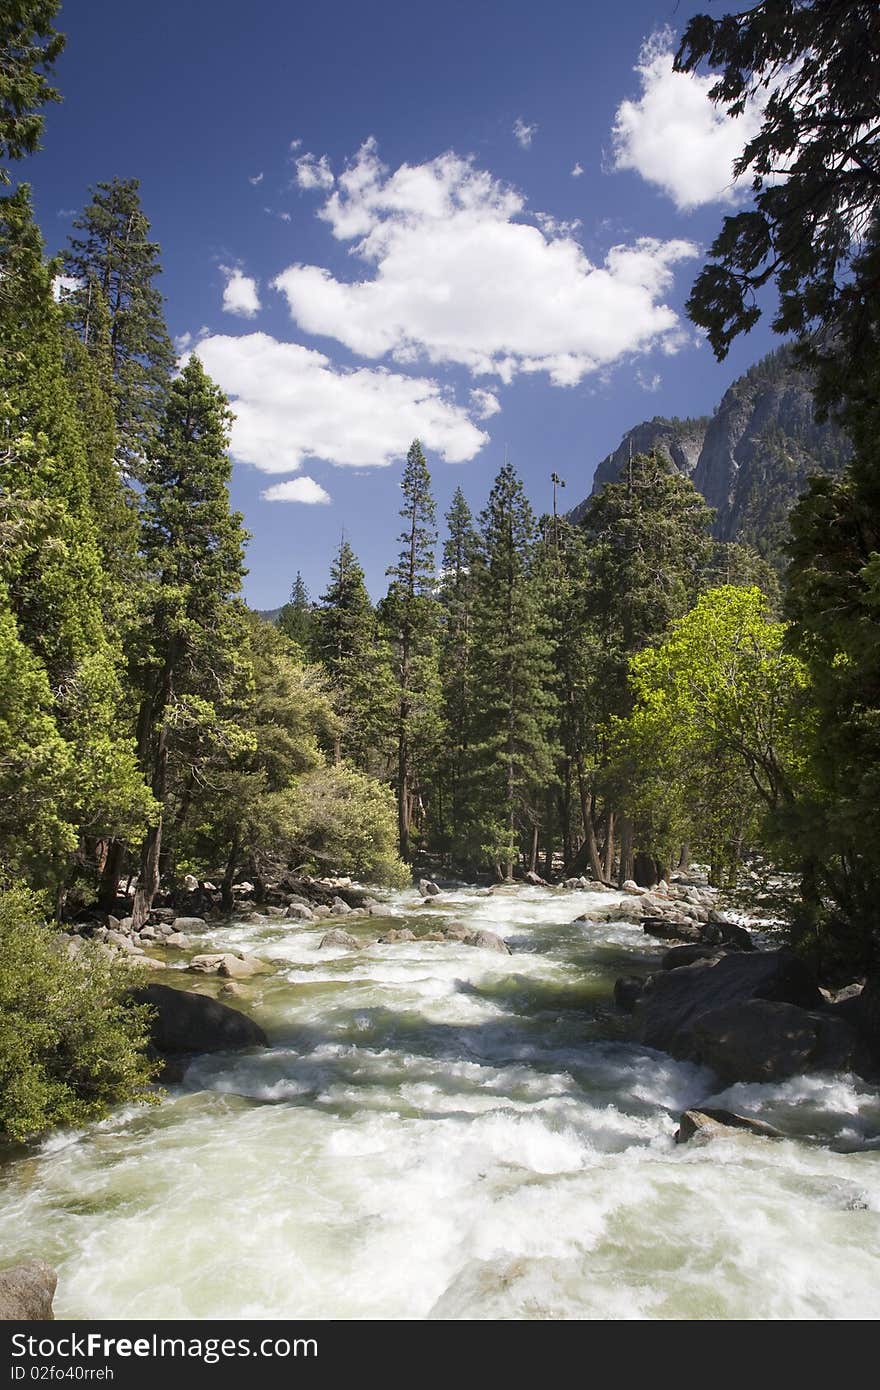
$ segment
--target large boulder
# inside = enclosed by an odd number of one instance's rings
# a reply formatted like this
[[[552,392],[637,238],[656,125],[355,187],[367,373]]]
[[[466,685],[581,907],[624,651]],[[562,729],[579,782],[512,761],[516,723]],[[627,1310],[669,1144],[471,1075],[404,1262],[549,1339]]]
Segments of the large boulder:
[[[247,1016],[207,996],[152,983],[129,992],[135,1002],[149,1005],[155,1011],[150,1027],[151,1040],[156,1049],[163,1054],[214,1052],[268,1045],[268,1039],[260,1026]]]
[[[31,1261],[0,1270],[0,1321],[36,1321],[55,1320],[52,1304],[57,1284],[57,1275],[54,1269],[42,1261]]]
[[[440,895],[440,888],[434,881],[427,879],[420,879],[418,885],[418,890],[423,898],[434,897]]]
[[[724,954],[715,960],[700,961],[685,967],[656,974],[635,1013],[635,1028],[639,1040],[649,1047],[668,1052],[680,1060],[700,1060],[694,1026],[705,1015],[733,1004],[741,1004],[754,999],[790,1004],[809,1010],[821,1008],[823,1000],[813,976],[793,952],[784,948],[780,951]]]
[[[809,1072],[851,1070],[858,1061],[858,1041],[855,1033],[844,1020],[826,1011],[804,1009],[789,1003],[753,998],[712,1010],[696,1020],[693,1030],[694,1056],[702,1063],[710,1067],[724,1080],[748,1082],[772,1082]]]
[[[674,1137],[677,1144],[696,1140],[705,1141],[709,1139],[735,1137],[746,1134],[767,1138],[782,1138],[781,1132],[769,1124],[722,1109],[702,1107],[686,1111],[680,1116],[679,1127]]]
[[[355,936],[340,928],[333,928],[324,934],[319,944],[319,949],[324,949],[337,947],[358,950],[361,944]]]
[[[479,948],[491,950],[503,954],[510,954],[510,950],[506,943],[497,933],[484,929],[480,929],[469,933],[466,937],[462,938],[465,944]]]

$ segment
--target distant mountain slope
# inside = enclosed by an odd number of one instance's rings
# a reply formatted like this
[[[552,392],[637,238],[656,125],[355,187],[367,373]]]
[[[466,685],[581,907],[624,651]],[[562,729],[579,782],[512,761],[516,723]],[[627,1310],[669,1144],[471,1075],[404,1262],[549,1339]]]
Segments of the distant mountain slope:
[[[711,418],[669,421],[659,418],[637,425],[625,435],[619,447],[597,465],[592,491],[623,475],[630,454],[660,448],[682,472],[686,473],[716,511],[714,533],[720,540],[740,540],[753,545],[769,558],[778,561],[787,530],[787,514],[812,472],[839,473],[849,457],[849,441],[835,425],[815,423],[809,378],[795,366],[789,348],[782,348],[768,355],[732,384]],[[578,521],[587,504],[586,499],[569,514]]]

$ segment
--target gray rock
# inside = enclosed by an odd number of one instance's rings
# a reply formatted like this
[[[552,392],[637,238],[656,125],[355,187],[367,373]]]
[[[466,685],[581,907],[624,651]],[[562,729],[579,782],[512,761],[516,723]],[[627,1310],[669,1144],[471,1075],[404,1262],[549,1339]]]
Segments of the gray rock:
[[[175,931],[164,938],[161,944],[165,947],[176,949],[188,949],[191,944],[190,938],[181,932]]]
[[[179,916],[175,918],[173,925],[176,932],[200,932],[205,928],[207,924],[204,918],[196,917]]]
[[[142,928],[138,934],[138,938],[142,943],[147,942],[152,942],[156,940],[159,934],[155,927],[148,924]]]
[[[622,891],[635,895],[641,895],[647,891],[646,889],[641,887],[632,879],[629,879],[624,881],[621,887]]]
[[[360,949],[360,942],[351,934],[340,928],[333,928],[324,934],[319,944],[319,949],[338,947],[355,950]]]
[[[422,878],[418,884],[418,892],[425,898],[440,895],[440,888],[434,881]]]
[[[220,954],[206,954],[194,956],[187,967],[191,971],[207,974],[215,974],[230,978],[247,978],[271,969],[265,962],[242,954],[224,953]]]
[[[643,924],[643,930],[645,934],[661,940],[675,940],[696,943],[701,942],[702,938],[699,924],[686,918],[656,917],[652,916],[644,919]]]
[[[402,941],[412,941],[416,940],[415,934],[408,928],[392,929],[379,938],[379,944],[390,944]]]
[[[732,1003],[703,1014],[693,1025],[694,1058],[710,1068],[727,1081],[772,1082],[809,1072],[851,1070],[857,1061],[858,1041],[855,1033],[844,1020],[824,1011],[804,1009],[788,1003],[755,998]]]
[[[328,906],[323,904],[319,904],[314,907],[313,911],[315,919],[322,919],[334,916],[333,909]]]
[[[105,939],[108,943],[114,945],[120,950],[126,952],[132,952],[134,949],[134,943],[132,937],[113,930],[108,930]]]
[[[311,921],[315,920],[315,913],[309,906],[299,902],[292,902],[286,907],[285,917],[289,919],[304,921]]]
[[[451,922],[443,926],[442,930],[442,934],[446,939],[451,940],[466,941],[471,934],[473,929],[464,923]]]
[[[694,1033],[695,1024],[704,1015],[730,1004],[762,999],[793,1004],[810,1010],[821,1006],[822,1000],[812,975],[792,951],[784,949],[779,951],[723,954],[716,961],[708,960],[656,975],[639,1005],[635,1019],[637,1036],[645,1045],[666,1051],[681,1060],[699,1060]]]
[[[0,1270],[0,1321],[43,1321],[54,1320],[53,1300],[57,1285],[57,1272],[42,1260],[23,1263]]]
[[[694,944],[686,944],[671,948],[662,958],[661,967],[664,971],[672,970],[691,965],[699,961],[716,961],[720,956],[720,952],[710,946]]]
[[[685,1111],[680,1118],[679,1127],[674,1137],[677,1144],[693,1141],[706,1141],[713,1138],[727,1138],[747,1134],[765,1138],[779,1139],[783,1137],[780,1131],[771,1125],[727,1110],[707,1107]]]
[[[480,929],[471,932],[463,939],[466,945],[489,950],[504,954],[511,954],[506,942],[496,933],[485,929]]]
[[[333,897],[331,907],[334,915],[347,915],[352,912],[352,908],[345,900],[338,896]]]
[[[135,1002],[147,1004],[155,1011],[149,1026],[152,1044],[162,1053],[171,1054],[236,1050],[256,1046],[268,1047],[268,1040],[262,1029],[249,1017],[207,996],[154,983],[129,991]]]

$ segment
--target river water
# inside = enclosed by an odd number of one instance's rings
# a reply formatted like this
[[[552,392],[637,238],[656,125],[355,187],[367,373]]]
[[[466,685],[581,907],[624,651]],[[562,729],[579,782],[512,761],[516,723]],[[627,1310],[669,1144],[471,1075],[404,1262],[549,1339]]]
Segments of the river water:
[[[442,917],[490,928],[508,940],[510,956],[451,942],[375,944],[362,951],[317,950],[323,931],[275,920],[210,929],[197,948],[246,950],[272,963],[273,972],[245,985],[239,1005],[265,1025],[273,1045],[267,1052],[200,1058],[157,1109],[127,1108],[84,1131],[59,1135],[0,1170],[0,1247],[6,1260],[39,1255],[60,1271],[55,1313],[61,1318],[704,1319],[863,1319],[880,1317],[880,1097],[852,1076],[825,1076],[721,1090],[710,1072],[630,1045],[609,1001],[613,980],[660,955],[635,923],[574,923],[581,911],[615,901],[607,895],[521,888],[488,898],[468,888],[443,893],[442,906],[420,907],[413,893],[388,896],[388,921],[360,918],[350,929],[367,942],[389,925],[427,931]],[[696,1147],[672,1142],[681,1110],[708,1100],[771,1121],[792,1137],[780,1142],[743,1137]]]

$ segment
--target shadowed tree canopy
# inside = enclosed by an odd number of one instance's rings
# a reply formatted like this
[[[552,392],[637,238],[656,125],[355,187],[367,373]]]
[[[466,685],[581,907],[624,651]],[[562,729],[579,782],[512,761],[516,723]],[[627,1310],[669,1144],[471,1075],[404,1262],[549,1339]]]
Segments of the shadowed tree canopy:
[[[724,358],[734,337],[754,326],[761,313],[756,294],[774,280],[780,301],[773,325],[776,331],[802,336],[836,330],[871,286],[858,257],[876,238],[880,169],[880,7],[873,0],[763,0],[745,10],[715,18],[701,13],[690,21],[676,57],[676,69],[687,72],[705,63],[720,74],[709,96],[731,116],[739,115],[754,98],[763,104],[763,122],[735,165],[737,176],[752,175],[753,205],[725,219],[687,305],[692,320],[706,329],[717,357]]]

